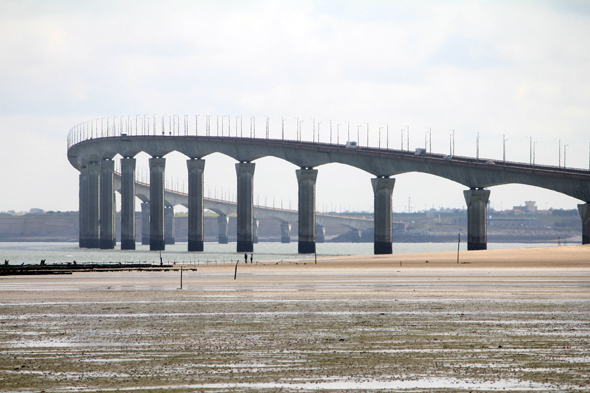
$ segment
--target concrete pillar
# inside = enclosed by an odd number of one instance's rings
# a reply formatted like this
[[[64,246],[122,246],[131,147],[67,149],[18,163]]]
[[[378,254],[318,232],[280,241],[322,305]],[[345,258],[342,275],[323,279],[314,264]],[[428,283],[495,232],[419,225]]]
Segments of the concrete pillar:
[[[362,234],[362,231],[355,229],[354,229],[349,232],[351,236],[351,242],[354,243],[360,243]]]
[[[150,250],[154,251],[165,250],[164,207],[165,165],[166,159],[161,157],[154,157],[149,160],[150,168]]]
[[[85,165],[80,168],[79,183],[79,248],[86,248],[88,240],[88,169]]]
[[[316,223],[315,228],[316,243],[324,243],[325,241],[325,227]]]
[[[205,160],[192,158],[187,160],[188,174],[188,251],[204,251],[204,206],[203,199],[204,195],[203,191],[204,187],[204,172]]]
[[[590,244],[590,202],[583,204],[579,204],[578,207],[579,212],[582,222],[582,244]]]
[[[467,206],[467,215],[468,229],[467,233],[468,237],[468,250],[483,250],[487,249],[487,207],[490,194],[490,190],[476,189],[464,190],[464,194]]]
[[[224,214],[220,214],[218,217],[218,243],[221,244],[228,244],[228,216]]]
[[[254,218],[253,221],[253,243],[256,244],[259,242],[258,235],[259,224],[259,220],[258,220]]]
[[[149,245],[150,243],[150,202],[141,202],[142,218],[142,245]]]
[[[315,188],[318,171],[310,168],[301,168],[296,171],[298,183],[298,211],[299,219],[298,230],[299,234],[298,253],[315,253],[316,248],[315,217]]]
[[[374,254],[392,254],[392,194],[395,182],[395,178],[380,177],[371,179],[372,186],[374,193]]]
[[[165,206],[164,213],[165,211],[165,244],[175,244],[175,238],[174,215],[174,206]]]
[[[100,248],[100,174],[101,170],[100,166],[100,162],[89,162],[88,167],[88,197],[87,201],[88,217],[88,227],[87,248]]]
[[[255,164],[247,162],[236,163],[237,183],[237,252],[253,252],[253,180]]]
[[[290,223],[286,222],[281,222],[280,226],[281,228],[281,243],[290,243],[291,225]]]
[[[121,250],[136,250],[135,225],[135,174],[136,162],[135,158],[125,157],[121,159],[121,245]]]
[[[110,159],[103,159],[101,163],[100,188],[100,249],[113,249],[115,245],[115,214],[114,191],[114,161]]]

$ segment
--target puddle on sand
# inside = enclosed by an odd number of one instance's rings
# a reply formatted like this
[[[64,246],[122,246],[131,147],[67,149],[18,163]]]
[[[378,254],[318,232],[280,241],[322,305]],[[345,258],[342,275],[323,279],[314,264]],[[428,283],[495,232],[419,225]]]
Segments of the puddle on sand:
[[[512,379],[505,379],[490,381],[450,378],[424,378],[412,380],[372,380],[368,379],[358,380],[333,380],[322,382],[304,382],[300,381],[264,383],[239,383],[201,384],[192,384],[153,386],[146,387],[142,386],[122,388],[104,389],[97,390],[85,388],[65,388],[66,391],[81,392],[110,391],[125,391],[167,389],[255,389],[259,390],[263,389],[316,390],[369,390],[398,389],[402,390],[411,389],[430,389],[445,388],[479,390],[508,390],[516,391],[521,390],[532,391],[560,391],[569,387],[523,381]]]

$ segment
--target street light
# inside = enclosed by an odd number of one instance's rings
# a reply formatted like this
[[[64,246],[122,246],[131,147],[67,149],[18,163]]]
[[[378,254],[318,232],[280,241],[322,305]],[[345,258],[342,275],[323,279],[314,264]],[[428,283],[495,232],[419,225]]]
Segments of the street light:
[[[479,160],[479,141],[480,137],[479,132],[477,132],[476,143],[476,160]]]
[[[562,140],[558,139],[558,167],[561,167],[561,141]]]
[[[404,149],[404,129],[401,129],[401,145],[400,150],[403,151]]]
[[[536,145],[538,142],[536,141],[534,142],[533,143],[533,152],[532,161],[534,167],[535,164],[535,155]]]
[[[569,144],[564,144],[564,161],[563,161],[564,163],[563,168],[566,169],[566,149],[568,145]]]

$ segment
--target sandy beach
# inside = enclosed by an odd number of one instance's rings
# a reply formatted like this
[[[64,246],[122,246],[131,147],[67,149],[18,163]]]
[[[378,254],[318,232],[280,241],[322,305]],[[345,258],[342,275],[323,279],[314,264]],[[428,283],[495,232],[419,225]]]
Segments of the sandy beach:
[[[319,258],[317,265],[311,261],[259,261],[252,264],[239,263],[234,281],[235,265],[184,266],[180,281],[180,264],[170,271],[152,272],[83,273],[68,275],[0,277],[0,385],[3,391],[100,391],[120,389],[150,391],[410,391],[489,391],[500,390],[541,391],[590,391],[590,246],[559,247],[465,252],[455,252],[393,255]]]

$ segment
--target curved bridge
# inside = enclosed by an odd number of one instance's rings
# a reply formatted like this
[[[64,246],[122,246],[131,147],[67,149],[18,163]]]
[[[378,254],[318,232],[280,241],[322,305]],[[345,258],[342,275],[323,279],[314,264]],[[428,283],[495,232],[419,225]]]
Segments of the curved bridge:
[[[111,247],[110,224],[113,158],[118,154],[122,156],[122,213],[132,209],[135,165],[134,156],[143,151],[150,155],[150,199],[151,203],[150,236],[150,248],[155,250],[164,248],[163,214],[164,206],[164,181],[165,156],[175,150],[187,156],[189,173],[189,250],[202,250],[203,174],[206,156],[213,153],[221,153],[236,159],[237,184],[238,251],[253,251],[253,196],[252,183],[256,159],[269,156],[280,158],[298,166],[297,175],[299,186],[299,252],[315,252],[315,184],[318,166],[329,163],[340,163],[356,167],[376,176],[372,181],[375,198],[375,253],[391,253],[391,198],[395,180],[390,176],[410,172],[424,172],[445,178],[464,185],[468,188],[464,193],[468,208],[468,249],[483,249],[487,248],[486,227],[487,202],[491,191],[483,189],[491,186],[514,183],[530,185],[552,190],[571,196],[586,203],[579,205],[583,226],[583,244],[590,243],[590,171],[510,162],[495,162],[467,157],[449,156],[370,147],[347,148],[341,144],[335,144],[275,139],[246,138],[229,136],[189,135],[186,127],[183,135],[172,128],[168,135],[130,135],[116,131],[100,135],[82,127],[74,127],[68,137],[68,158],[71,164],[80,171],[80,196],[81,228],[88,228],[80,242],[86,246]],[[128,248],[127,241],[122,238],[122,247]],[[128,231],[127,225],[122,225],[122,230]]]

